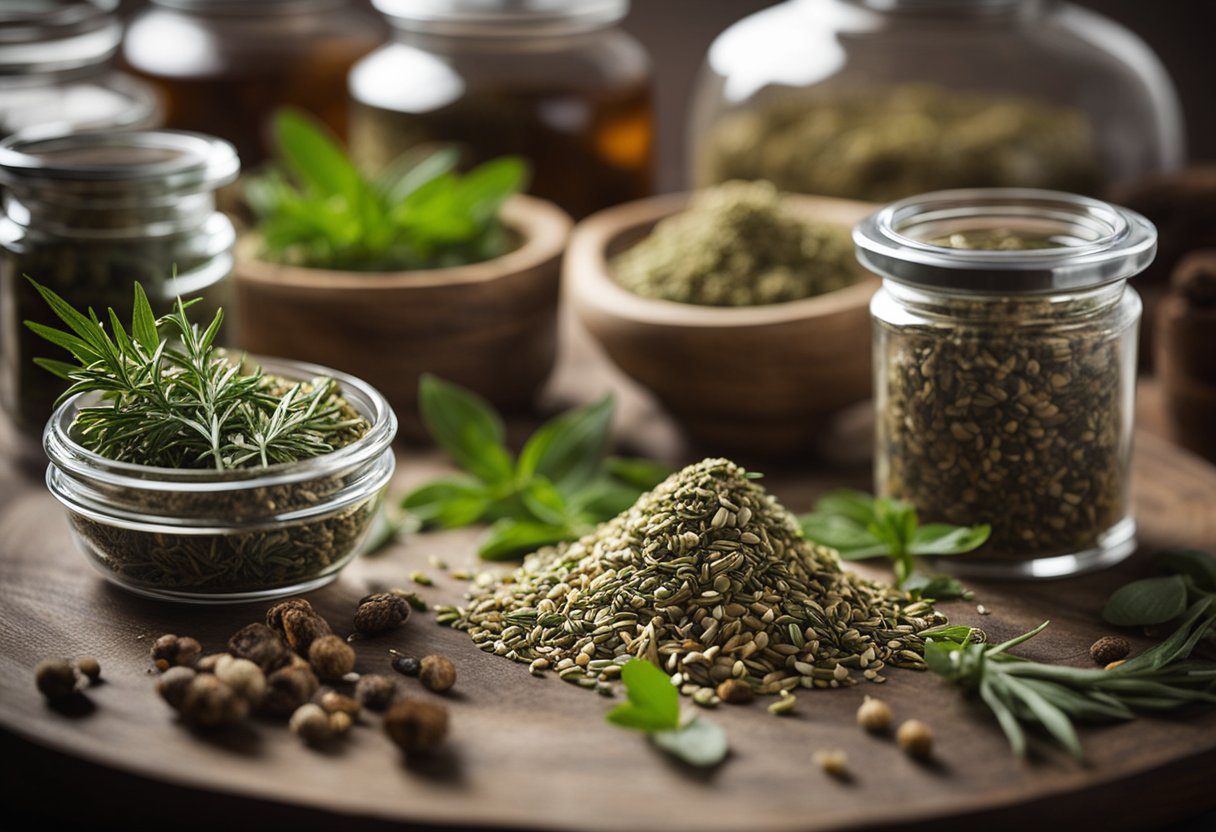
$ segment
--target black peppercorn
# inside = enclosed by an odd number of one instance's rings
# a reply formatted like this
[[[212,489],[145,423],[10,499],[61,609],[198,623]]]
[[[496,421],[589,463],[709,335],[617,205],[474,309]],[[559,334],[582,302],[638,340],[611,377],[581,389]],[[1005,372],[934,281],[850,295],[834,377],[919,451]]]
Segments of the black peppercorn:
[[[449,690],[456,683],[456,670],[453,663],[445,657],[440,655],[430,655],[421,659],[419,677],[423,685],[428,689],[435,692],[443,692]]]
[[[320,685],[313,671],[306,666],[287,666],[273,672],[266,678],[266,690],[261,702],[261,708],[269,714],[277,716],[289,716],[299,707],[309,701]]]
[[[410,606],[406,599],[392,593],[376,593],[365,597],[360,601],[354,616],[354,628],[361,634],[373,634],[383,632],[401,625],[409,618]]]
[[[396,655],[392,660],[391,665],[394,670],[404,675],[411,676],[419,676],[421,663],[417,658],[405,655]]]

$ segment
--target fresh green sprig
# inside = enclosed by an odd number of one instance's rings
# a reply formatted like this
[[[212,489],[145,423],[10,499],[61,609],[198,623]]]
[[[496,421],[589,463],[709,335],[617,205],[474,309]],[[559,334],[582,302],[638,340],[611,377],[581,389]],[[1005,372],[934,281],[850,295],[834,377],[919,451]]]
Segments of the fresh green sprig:
[[[1027,745],[1024,725],[1040,727],[1079,760],[1084,754],[1073,724],[1074,720],[1095,722],[1132,719],[1141,711],[1164,711],[1195,703],[1216,704],[1216,663],[1187,660],[1196,643],[1213,627],[1212,598],[1192,604],[1178,629],[1165,641],[1112,669],[1084,669],[1038,663],[1012,655],[1008,651],[1032,638],[1049,626],[1047,621],[1027,633],[997,645],[934,641],[927,643],[925,656],[929,669],[963,690],[977,693],[997,719],[1015,755],[1025,756]]]
[[[487,560],[507,559],[547,545],[578,538],[598,524],[619,514],[670,473],[670,469],[642,459],[604,458],[614,407],[612,396],[559,415],[538,429],[526,442],[516,458],[506,446],[502,418],[487,402],[469,391],[429,375],[420,381],[419,402],[422,419],[434,441],[467,473],[435,480],[407,494],[401,506],[430,527],[458,528],[486,521],[493,524],[478,551]]]
[[[857,560],[887,556],[892,562],[898,587],[918,597],[941,599],[967,596],[967,591],[955,578],[943,575],[928,575],[918,570],[916,558],[923,555],[940,556],[973,552],[989,538],[989,525],[955,526],[942,523],[920,524],[916,510],[909,503],[887,498],[878,498],[852,489],[842,489],[828,493],[818,501],[813,512],[799,517],[804,536],[811,541],[836,549],[844,560]]]
[[[621,678],[626,690],[628,701],[617,706],[606,715],[607,721],[618,726],[646,733],[654,744],[666,752],[693,766],[710,767],[719,764],[728,753],[728,741],[722,728],[708,719],[698,716],[685,720],[681,719],[678,692],[667,674],[646,660],[632,659],[622,667]]]
[[[187,312],[192,303],[178,299],[171,314],[156,319],[141,284],[134,283],[133,313],[129,333],[113,309],[108,310],[109,331],[92,309],[83,315],[57,294],[31,279],[32,284],[68,329],[60,330],[27,320],[26,326],[49,342],[67,350],[78,363],[38,358],[36,364],[72,383],[60,400],[79,393],[98,392],[106,403],[79,409],[73,428],[81,445],[109,459],[156,467],[234,469],[292,462],[328,453],[366,428],[366,422],[343,407],[336,382],[325,377],[280,388],[257,368],[251,372],[213,346],[224,319],[221,308],[205,329],[190,321]]]
[[[505,253],[512,243],[498,216],[504,201],[525,188],[529,174],[525,162],[512,156],[489,161],[463,175],[457,172],[458,152],[452,148],[409,152],[377,177],[366,177],[319,122],[303,113],[286,109],[277,114],[274,125],[281,167],[248,183],[246,197],[259,218],[259,228],[268,258],[309,267],[366,271],[392,271],[448,267],[484,261]]]

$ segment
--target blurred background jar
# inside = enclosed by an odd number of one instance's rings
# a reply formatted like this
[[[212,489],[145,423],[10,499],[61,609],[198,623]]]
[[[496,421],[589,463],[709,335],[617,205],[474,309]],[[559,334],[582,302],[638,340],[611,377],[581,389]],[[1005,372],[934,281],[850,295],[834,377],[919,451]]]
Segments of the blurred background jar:
[[[694,178],[701,185],[733,178],[765,178],[788,190],[881,201],[934,189],[971,186],[1028,186],[1093,194],[1142,174],[1177,167],[1184,157],[1181,116],[1174,89],[1155,55],[1134,34],[1098,14],[1056,0],[789,0],[729,26],[710,46],[692,106],[690,137]]]
[[[149,87],[114,69],[111,63],[121,41],[121,25],[114,15],[118,0],[6,0],[0,4],[0,139],[24,129],[56,126],[66,129],[95,129],[153,125],[158,115],[156,97]]]
[[[346,73],[352,65],[380,42],[379,31],[372,17],[358,12],[343,0],[154,0],[131,19],[122,49],[123,64],[155,86],[165,103],[167,127],[211,133],[234,144],[247,171],[271,156],[270,118],[276,109],[287,104],[315,114],[342,138],[346,135],[347,118]]]
[[[36,441],[50,415],[54,401],[69,384],[33,363],[39,357],[64,360],[67,356],[22,325],[27,320],[58,328],[63,326],[28,281],[26,275],[70,300],[76,308],[92,307],[100,316],[112,306],[124,322],[130,320],[134,282],[141,282],[158,314],[166,313],[176,297],[204,299],[196,319],[208,319],[216,307],[226,304],[235,233],[230,219],[215,210],[215,190],[235,179],[240,165],[229,143],[201,134],[157,130],[86,132],[42,136],[18,135],[0,144],[0,186],[4,187],[4,212],[0,219],[0,404],[21,437]],[[16,449],[28,461],[42,458],[36,442],[27,441]]]
[[[629,9],[628,0],[372,0],[395,27],[395,39],[358,63],[350,74],[352,150],[359,161],[373,169],[383,168],[410,147],[435,142],[458,142],[470,166],[504,154],[519,154],[533,164],[532,194],[554,201],[576,217],[650,193],[654,142],[650,61],[638,42],[616,26]]]

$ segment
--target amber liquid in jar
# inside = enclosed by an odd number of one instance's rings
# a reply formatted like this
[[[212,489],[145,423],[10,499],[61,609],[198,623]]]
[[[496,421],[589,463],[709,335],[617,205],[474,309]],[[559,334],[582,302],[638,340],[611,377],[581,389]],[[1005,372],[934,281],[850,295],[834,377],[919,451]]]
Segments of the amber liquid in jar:
[[[188,13],[192,6],[152,7],[132,22],[122,52],[124,66],[153,85],[163,101],[166,127],[203,132],[223,138],[234,144],[246,171],[273,155],[269,121],[276,109],[290,105],[316,115],[340,137],[347,135],[346,76],[353,63],[376,47],[380,39],[372,23],[340,5],[303,3],[301,12],[235,13]],[[249,0],[251,6],[266,0]]]

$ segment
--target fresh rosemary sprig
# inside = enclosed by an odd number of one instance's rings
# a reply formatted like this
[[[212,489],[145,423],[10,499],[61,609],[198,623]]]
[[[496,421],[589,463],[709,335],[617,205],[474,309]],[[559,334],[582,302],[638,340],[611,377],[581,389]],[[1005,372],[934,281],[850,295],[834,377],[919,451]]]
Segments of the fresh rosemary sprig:
[[[1018,637],[997,645],[936,641],[926,644],[925,659],[930,669],[958,687],[977,693],[995,716],[1016,755],[1023,757],[1027,748],[1023,725],[1039,725],[1079,760],[1083,752],[1073,724],[1073,720],[1098,722],[1134,718],[1137,712],[1169,710],[1193,703],[1216,704],[1216,663],[1187,659],[1195,646],[1215,623],[1210,611],[1216,599],[1209,596],[1191,605],[1178,629],[1163,642],[1111,669],[1084,669],[1038,663],[1011,655],[1008,650],[1033,638],[1048,626],[1049,621]]]
[[[222,308],[204,330],[187,318],[190,303],[178,299],[172,313],[157,320],[141,285],[135,282],[132,320],[129,334],[112,308],[108,310],[109,332],[91,308],[85,316],[57,294],[31,279],[33,285],[70,332],[27,321],[26,327],[72,354],[79,364],[36,358],[37,365],[73,383],[60,399],[82,392],[99,392],[107,403],[80,408],[73,427],[77,438],[86,448],[113,460],[157,467],[235,469],[292,462],[325,454],[361,435],[368,426],[341,397],[333,379],[318,378],[306,383],[292,383],[246,367],[213,345],[223,321]]]

